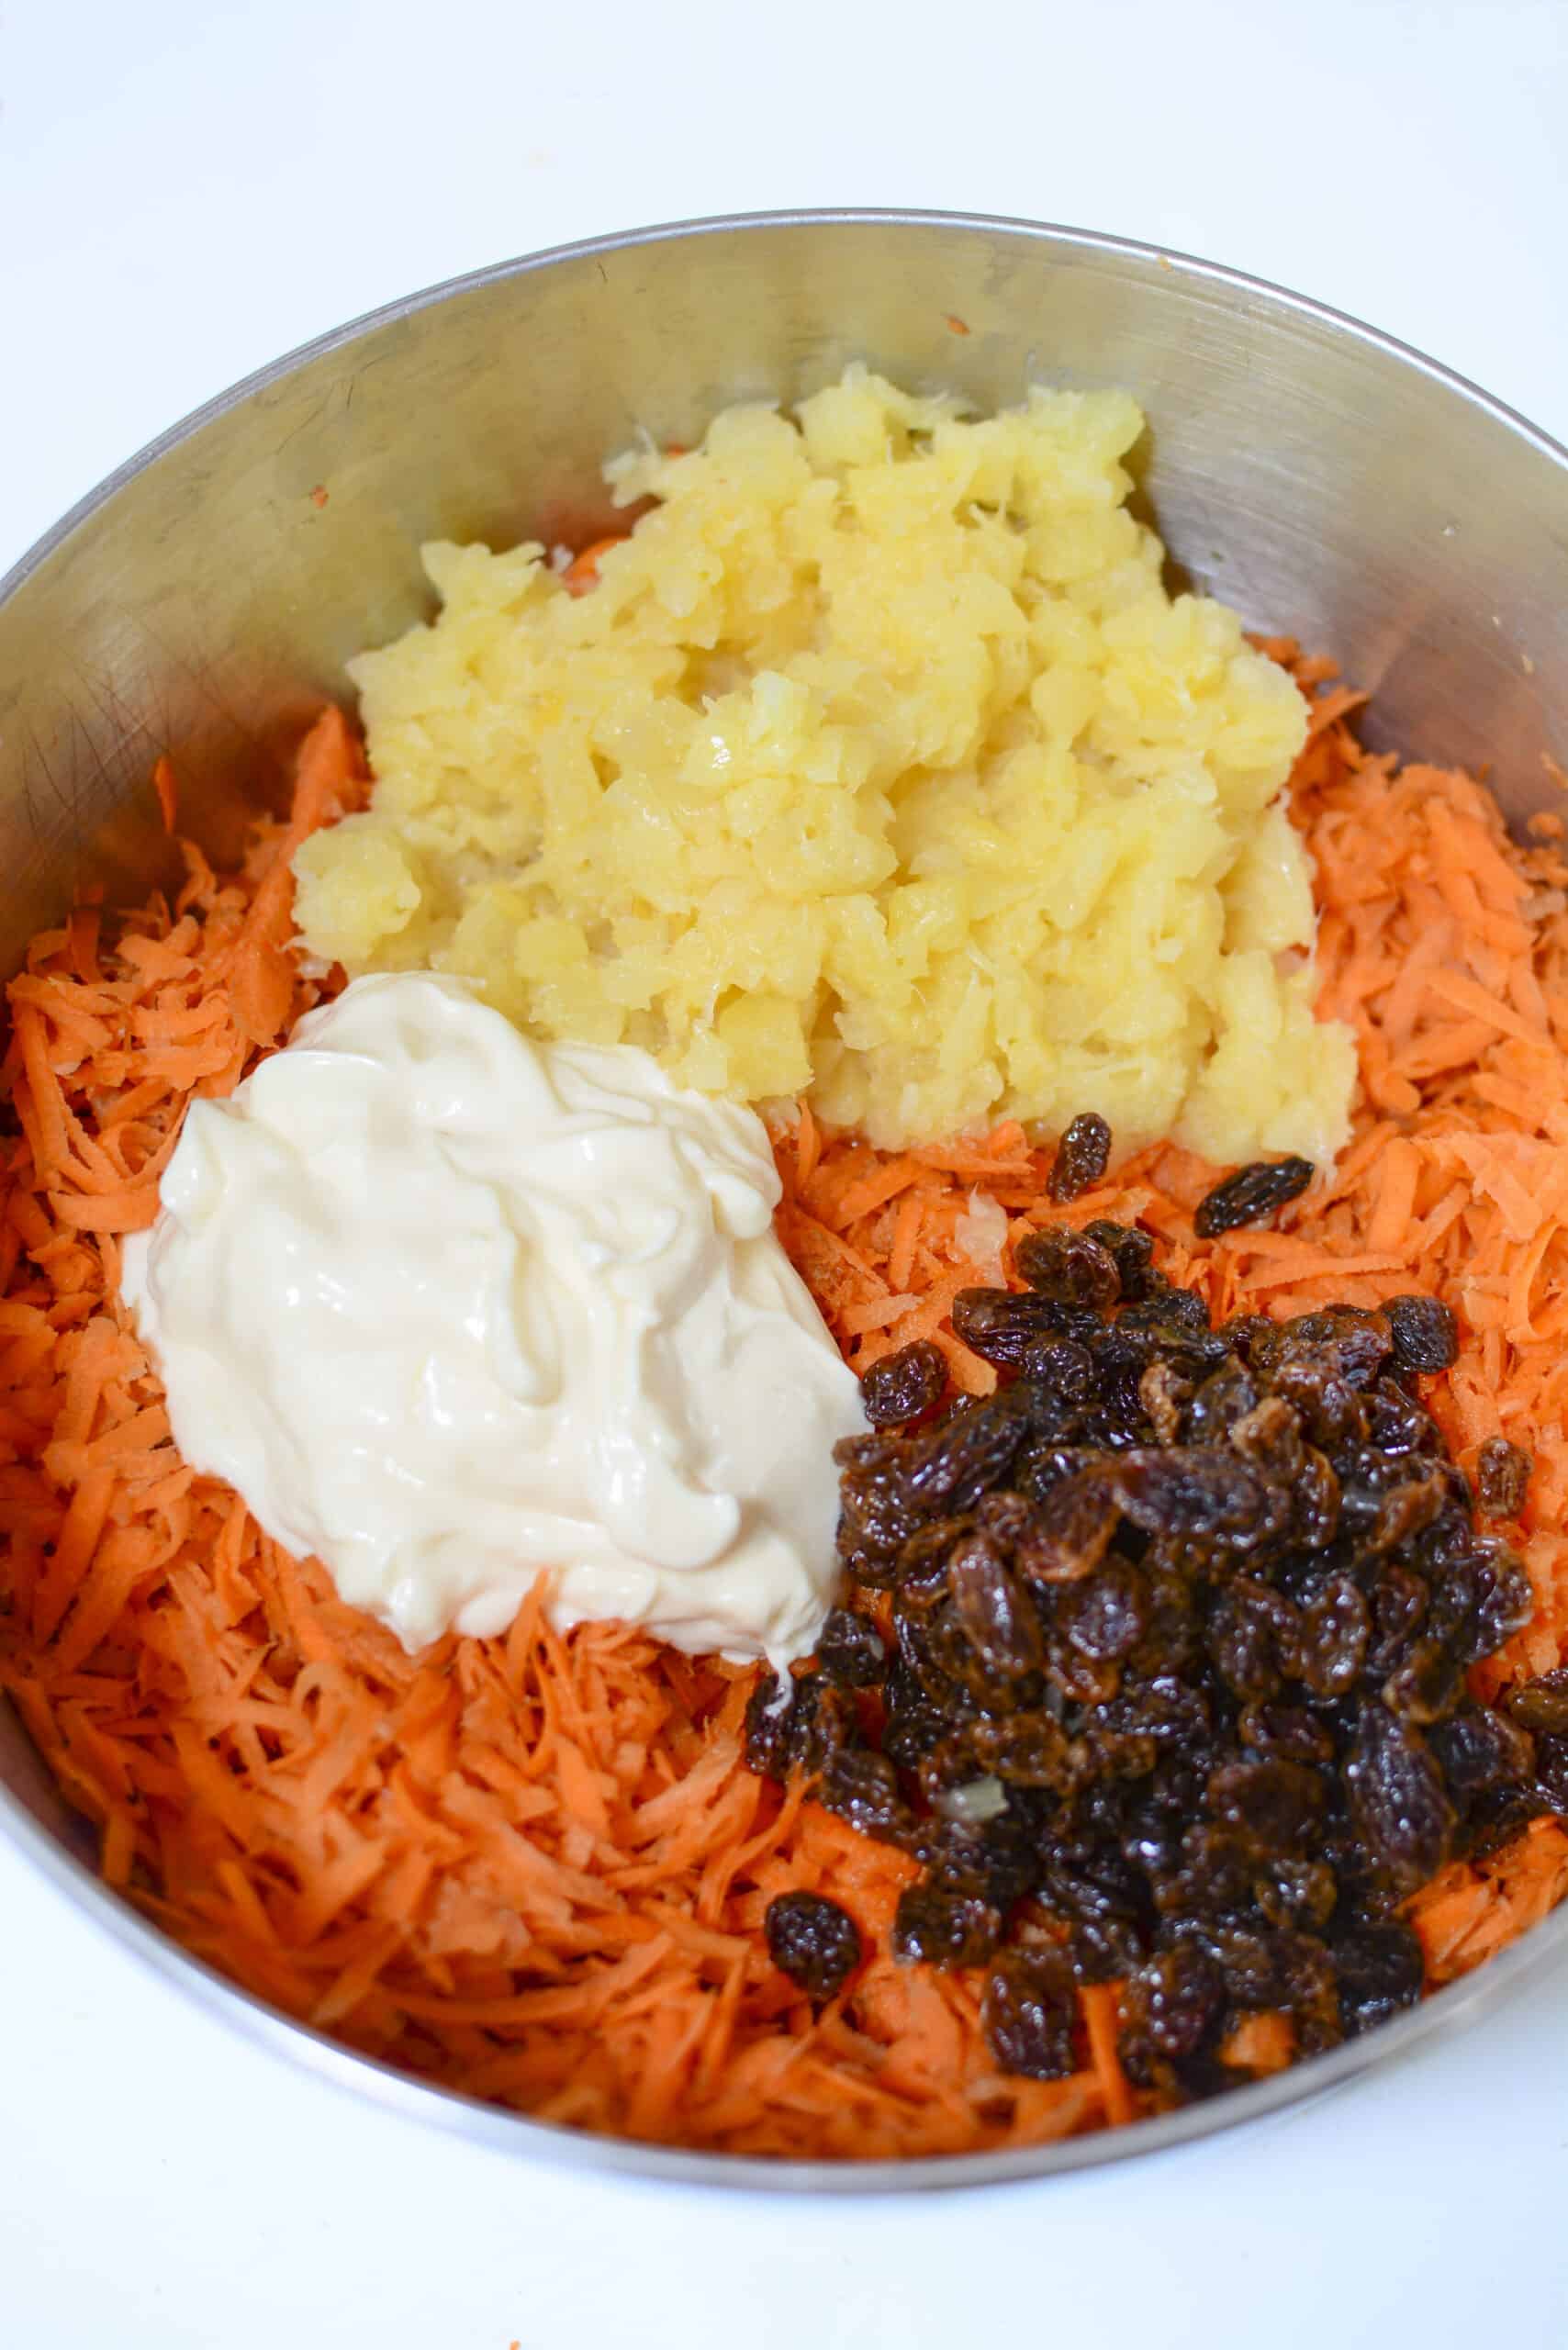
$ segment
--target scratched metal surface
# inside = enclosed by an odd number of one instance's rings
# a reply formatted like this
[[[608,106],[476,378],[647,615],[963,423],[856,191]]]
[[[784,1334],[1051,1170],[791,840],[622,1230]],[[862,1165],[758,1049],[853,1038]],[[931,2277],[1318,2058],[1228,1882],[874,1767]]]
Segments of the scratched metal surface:
[[[84,878],[138,896],[169,866],[147,778],[161,750],[177,763],[184,816],[217,856],[233,849],[258,799],[277,794],[297,734],[323,697],[345,691],[344,660],[428,610],[416,549],[431,536],[580,540],[609,518],[598,469],[636,433],[688,441],[725,400],[798,396],[862,357],[908,384],[1006,403],[1036,381],[1133,388],[1151,419],[1141,487],[1182,577],[1226,598],[1254,623],[1331,652],[1376,698],[1373,735],[1415,755],[1483,764],[1513,819],[1559,796],[1544,760],[1568,753],[1568,456],[1542,435],[1422,360],[1321,309],[1207,266],[1070,232],[932,217],[823,215],[655,232],[498,268],[358,322],[241,386],[123,468],[0,585],[0,968]],[[117,1940],[270,2047],[402,2110],[502,2145],[536,2143],[539,2126],[419,2087],[284,2021],[175,1951],[90,1876],[91,1839],[64,1806],[8,1709],[0,1707],[0,1831],[11,1834]],[[1568,1940],[1566,1909],[1500,1962],[1376,2036],[1208,2108],[1027,2154],[831,2171],[807,2165],[763,2167],[768,2184],[801,2188],[961,2184],[1123,2158],[1310,2096],[1495,1999]],[[736,2185],[758,2177],[756,2165],[551,2134],[559,2158]]]

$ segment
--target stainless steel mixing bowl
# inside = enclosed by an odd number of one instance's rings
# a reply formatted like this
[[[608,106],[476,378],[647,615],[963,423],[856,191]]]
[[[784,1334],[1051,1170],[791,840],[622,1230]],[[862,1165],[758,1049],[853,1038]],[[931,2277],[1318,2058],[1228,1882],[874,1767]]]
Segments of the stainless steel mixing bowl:
[[[582,540],[607,519],[599,465],[639,432],[690,441],[715,408],[742,395],[794,397],[862,357],[908,385],[1005,404],[1034,382],[1130,387],[1151,419],[1144,489],[1182,576],[1235,604],[1251,623],[1329,652],[1374,695],[1373,739],[1435,759],[1483,764],[1514,821],[1557,796],[1542,755],[1568,751],[1568,453],[1472,386],[1351,319],[1220,268],[1107,238],[1015,222],[907,214],[816,214],[700,223],[598,241],[503,265],[412,297],[328,336],[234,388],[131,461],[56,527],[0,587],[0,968],[87,876],[140,895],[167,859],[147,779],[156,752],[173,753],[186,815],[221,854],[260,793],[275,797],[299,727],[323,697],[344,691],[343,658],[396,632],[429,608],[416,549],[431,536]],[[1365,2040],[1206,2107],[1036,2152],[861,2165],[776,2165],[589,2140],[431,2088],[353,2054],[247,1997],[162,1937],[93,1875],[93,1836],[64,1804],[9,1710],[0,1707],[0,1826],[77,1909],[254,2040],[400,2112],[523,2154],[705,2183],[823,2189],[958,2185],[1070,2169],[1174,2144],[1308,2098],[1477,2012],[1568,1942],[1567,1908],[1485,1970]]]

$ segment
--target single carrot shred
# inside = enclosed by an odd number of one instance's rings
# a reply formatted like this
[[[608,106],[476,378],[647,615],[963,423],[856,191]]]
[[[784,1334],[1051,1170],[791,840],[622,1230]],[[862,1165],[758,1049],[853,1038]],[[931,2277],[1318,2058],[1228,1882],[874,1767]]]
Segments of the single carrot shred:
[[[10,991],[12,1032],[0,1079],[16,1119],[0,1155],[0,1504],[8,1536],[0,1679],[70,1800],[100,1828],[103,1873],[167,1930],[268,2000],[422,2076],[571,2125],[741,2152],[851,2160],[1040,2143],[1142,2111],[1119,2060],[1117,1986],[1084,1990],[1086,2069],[1060,2083],[999,2076],[981,2031],[979,1978],[895,1964],[888,1933],[913,1863],[745,1769],[742,1724],[752,1675],[608,1624],[556,1635],[536,1589],[505,1636],[445,1639],[418,1657],[340,1600],[319,1561],[292,1560],[261,1533],[235,1494],[179,1461],[158,1382],[118,1301],[119,1235],[146,1225],[188,1101],[225,1093],[324,991],[294,954],[289,858],[302,838],[357,803],[364,769],[347,722],[329,711],[303,745],[288,823],[263,827],[242,870],[220,876],[187,844],[183,890],[116,923],[89,903],[36,941]],[[1518,1541],[1540,1600],[1534,1623],[1475,1676],[1479,1695],[1562,1661],[1568,1620],[1568,871],[1552,826],[1520,849],[1474,780],[1366,755],[1346,723],[1354,697],[1321,697],[1293,789],[1319,878],[1321,1010],[1356,1031],[1365,1092],[1351,1146],[1312,1207],[1200,1246],[1191,1218],[1215,1170],[1170,1146],[1144,1151],[1065,1210],[1046,1195],[1049,1161],[1018,1128],[894,1156],[821,1128],[807,1103],[778,1142],[780,1233],[856,1369],[918,1336],[938,1340],[960,1382],[983,1391],[992,1376],[952,1336],[952,1299],[976,1275],[960,1238],[977,1187],[1002,1208],[1010,1247],[1040,1223],[1112,1215],[1156,1233],[1168,1271],[1204,1294],[1215,1317],[1434,1290],[1460,1315],[1463,1351],[1431,1402],[1462,1461],[1500,1430],[1536,1456]],[[1568,1888],[1568,1834],[1547,1819],[1483,1863],[1453,1865],[1409,1905],[1434,1985],[1464,1972],[1540,1918]],[[868,1955],[845,1996],[818,2015],[767,1958],[761,1919],[776,1892],[823,1892],[855,1918]],[[1260,2015],[1238,2027],[1226,2055],[1255,2073],[1289,2060],[1289,2026]],[[1274,643],[1306,689],[1332,684],[1332,668]],[[153,780],[173,825],[173,778],[162,761]],[[608,541],[571,566],[587,587]]]
[[[581,550],[561,574],[563,585],[574,595],[583,595],[598,584],[599,562],[606,554],[625,543],[624,534],[610,534],[594,541]]]
[[[176,833],[178,818],[177,789],[172,762],[165,753],[160,755],[154,766],[152,778],[165,832],[172,835]]]

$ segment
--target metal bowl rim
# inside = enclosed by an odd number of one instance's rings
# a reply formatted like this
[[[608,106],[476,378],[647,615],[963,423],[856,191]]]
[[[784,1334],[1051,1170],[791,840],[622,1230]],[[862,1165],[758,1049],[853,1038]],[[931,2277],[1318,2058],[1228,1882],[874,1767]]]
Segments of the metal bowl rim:
[[[1140,2122],[1035,2147],[887,2161],[812,2162],[712,2153],[588,2135],[430,2084],[331,2040],[261,2001],[160,1931],[45,1829],[10,1788],[0,1785],[0,1823],[6,1835],[69,1903],[138,1960],[250,2042],[322,2080],[400,2115],[509,2154],[663,2182],[756,2191],[859,2194],[969,2188],[1084,2169],[1165,2151],[1244,2125],[1314,2098],[1496,2004],[1556,1953],[1568,1935],[1567,1905],[1483,1967],[1372,2034],[1223,2097]],[[1311,321],[1418,373],[1523,439],[1551,464],[1568,469],[1568,447],[1467,377],[1352,315],[1257,276],[1148,241],[1014,217],[896,207],[829,207],[752,212],[684,219],[561,244],[462,274],[376,307],[295,347],[205,401],[119,464],[39,537],[0,580],[0,608],[88,518],[163,455],[236,407],[326,353],[459,296],[568,262],[626,252],[649,244],[743,231],[875,225],[970,231],[1049,244],[1068,253],[1152,263]]]

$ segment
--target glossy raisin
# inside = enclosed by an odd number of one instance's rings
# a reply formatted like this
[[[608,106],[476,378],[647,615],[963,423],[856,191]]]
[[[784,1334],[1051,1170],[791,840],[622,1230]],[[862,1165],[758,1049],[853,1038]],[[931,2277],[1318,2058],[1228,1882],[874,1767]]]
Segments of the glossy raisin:
[[[1045,1650],[1037,1613],[1027,1591],[1014,1575],[996,1542],[979,1531],[961,1541],[953,1550],[948,1572],[953,1607],[964,1632],[985,1667],[1005,1676],[1021,1676],[1038,1667]]]
[[[1016,1546],[1014,1558],[1020,1572],[1030,1582],[1047,1584],[1073,1583],[1092,1572],[1104,1556],[1116,1528],[1120,1511],[1105,1477],[1092,1471],[1069,1477],[1047,1492],[1037,1511],[1035,1525],[1027,1539]]]
[[[968,1732],[969,1750],[978,1767],[1011,1786],[1030,1789],[1049,1789],[1066,1795],[1084,1772],[1088,1760],[1084,1750],[1047,1710],[1012,1712],[1000,1719],[977,1721]]]
[[[1224,1981],[1213,1957],[1196,1940],[1179,1939],[1141,1965],[1130,1975],[1122,1997],[1126,2042],[1135,2052],[1141,2042],[1162,2055],[1176,2058],[1196,2054],[1217,2027],[1225,1995]]]
[[[902,1478],[905,1502],[916,1511],[958,1511],[969,1507],[1002,1478],[1025,1438],[1028,1425],[1023,1413],[1004,1393],[988,1401],[956,1409],[915,1442]]]
[[[1412,1892],[1441,1867],[1448,1855],[1454,1818],[1436,1761],[1419,1731],[1399,1721],[1379,1703],[1364,1707],[1345,1770],[1352,1815],[1371,1854],[1390,1883],[1403,1892]]]
[[[830,1757],[817,1791],[818,1800],[828,1809],[864,1833],[884,1841],[902,1841],[914,1830],[914,1814],[901,1796],[896,1763],[886,1752],[859,1748],[845,1748]]]
[[[1294,1854],[1305,1844],[1325,1807],[1327,1790],[1321,1774],[1306,1764],[1278,1756],[1240,1758],[1222,1763],[1210,1774],[1204,1795],[1212,1818],[1243,1836],[1260,1857]]]
[[[816,2001],[827,2001],[835,1996],[861,1961],[861,1944],[857,1929],[844,1909],[828,1898],[798,1890],[774,1897],[765,1912],[764,1931],[772,1963]]]
[[[1424,1967],[1420,1945],[1413,1930],[1402,1923],[1394,1921],[1357,1925],[1336,1936],[1332,1945],[1342,2023],[1348,2037],[1358,2035],[1418,2002],[1423,1986]]]
[[[1528,1731],[1553,1735],[1568,1735],[1568,1667],[1561,1667],[1521,1684],[1510,1693],[1505,1703],[1509,1718]]]
[[[1055,1621],[1070,1643],[1088,1658],[1118,1661],[1131,1653],[1141,1639],[1149,1617],[1151,1601],[1148,1584],[1140,1568],[1127,1559],[1112,1557],[1087,1577],[1066,1587],[1056,1603]]]
[[[1059,1338],[1058,1308],[1051,1300],[1028,1292],[1014,1292],[979,1287],[959,1291],[952,1303],[951,1318],[955,1334],[973,1353],[999,1367],[1018,1369],[1036,1355],[1039,1348]]]
[[[1080,1233],[1064,1226],[1048,1226],[1025,1237],[1014,1251],[1015,1269],[1032,1292],[1045,1300],[1103,1313],[1116,1301],[1121,1286],[1114,1256],[1086,1232]]]
[[[1288,1512],[1286,1497],[1271,1489],[1270,1481],[1249,1462],[1220,1448],[1174,1447],[1165,1449],[1137,1447],[1117,1455],[1104,1473],[1124,1514],[1147,1533],[1192,1537],[1248,1550],[1280,1527]]]
[[[1002,1935],[1002,1912],[985,1898],[924,1883],[905,1888],[898,1902],[891,1935],[893,1957],[902,1962],[919,1961],[942,1969],[981,1964],[993,1954]]]
[[[1073,1967],[1066,1951],[1047,1949],[1013,1949],[1003,1955],[988,1976],[982,2000],[981,2021],[987,2043],[999,2066],[1007,2073],[1040,2079],[1066,2078],[1077,2069],[1075,2040],[1078,2003]]]
[[[1214,1238],[1233,1228],[1257,1223],[1308,1189],[1316,1170],[1311,1162],[1293,1156],[1275,1162],[1259,1161],[1244,1167],[1212,1189],[1200,1203],[1194,1215],[1194,1231],[1199,1239]]]
[[[920,1340],[879,1358],[860,1378],[861,1404],[875,1429],[902,1425],[924,1416],[940,1403],[949,1382],[946,1357],[933,1340]]]
[[[1112,1146],[1112,1131],[1106,1121],[1094,1113],[1084,1113],[1073,1118],[1061,1137],[1047,1183],[1048,1195],[1058,1203],[1071,1202],[1101,1181],[1107,1171]]]
[[[1482,1507],[1488,1516],[1495,1518],[1517,1518],[1524,1505],[1532,1467],[1531,1455],[1505,1438],[1494,1436],[1481,1446],[1477,1464],[1477,1482]]]
[[[1402,1371],[1429,1373],[1449,1369],[1458,1358],[1458,1333],[1455,1316],[1444,1304],[1427,1294],[1406,1294],[1393,1299],[1383,1309],[1392,1336],[1394,1360]]]
[[[843,1607],[831,1609],[818,1640],[817,1667],[825,1679],[844,1688],[871,1687],[881,1682],[886,1665],[886,1650],[879,1632],[865,1616]]]
[[[1365,1596],[1348,1572],[1332,1575],[1320,1586],[1303,1612],[1294,1651],[1294,1673],[1320,1699],[1334,1700],[1345,1695],[1355,1684],[1367,1651],[1372,1628]]]
[[[1166,1277],[1153,1270],[1153,1239],[1140,1229],[1105,1219],[1096,1219],[1084,1225],[1084,1235],[1108,1252],[1116,1269],[1122,1299],[1129,1303],[1138,1302],[1152,1286],[1162,1284]]]
[[[1440,1766],[1450,1793],[1462,1800],[1481,1793],[1529,1780],[1535,1769],[1535,1748],[1529,1727],[1521,1725],[1518,1718],[1480,1704],[1465,1704],[1431,1729],[1428,1743]]]

